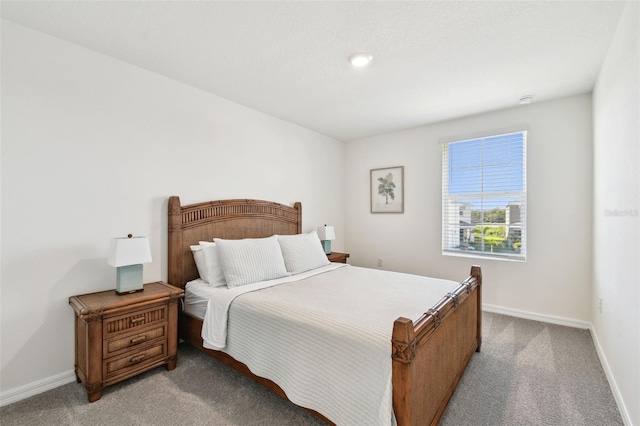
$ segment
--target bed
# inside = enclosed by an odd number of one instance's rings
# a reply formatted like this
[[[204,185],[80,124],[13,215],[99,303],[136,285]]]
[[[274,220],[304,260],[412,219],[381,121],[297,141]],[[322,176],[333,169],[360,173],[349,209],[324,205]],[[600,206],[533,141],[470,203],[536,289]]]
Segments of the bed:
[[[389,321],[384,362],[389,364],[389,398],[392,414],[390,424],[407,425],[437,425],[473,353],[481,348],[481,269],[472,265],[470,275],[461,283],[437,283],[442,286],[450,285],[449,290],[441,294],[432,305],[426,306],[414,318],[398,317]],[[240,199],[212,201],[182,206],[179,197],[171,196],[168,205],[168,280],[170,284],[182,288],[198,280],[199,274],[191,247],[216,238],[227,240],[265,239],[274,235],[291,236],[302,234],[302,207],[300,202],[290,206],[268,201]],[[296,393],[308,386],[317,390],[330,385],[329,393],[342,389],[342,383],[330,384],[322,383],[322,378],[297,378],[292,391],[290,382],[270,379],[261,374],[260,366],[242,362],[232,355],[232,350],[217,350],[203,340],[203,327],[207,328],[203,317],[183,311],[179,317],[179,333],[181,339],[255,380],[280,395],[291,400],[329,424],[347,424],[351,421],[338,418],[321,404],[307,401],[302,403]],[[341,341],[341,345],[350,346],[342,351],[331,350],[328,362],[345,375],[360,374],[363,381],[368,378],[356,371],[358,363],[349,358],[364,350],[371,343],[360,337],[352,346]],[[269,297],[280,299],[287,286],[295,286],[296,282],[250,293],[256,299],[252,308],[249,296],[240,297],[231,305],[248,310],[270,303]],[[299,330],[296,324],[291,326],[278,326],[279,335],[285,340],[297,342],[303,338],[316,339],[318,352],[330,345],[331,336]],[[334,264],[325,267],[332,270],[307,279],[320,281],[317,286],[328,285],[330,274],[341,275],[345,281],[360,268]],[[359,397],[353,393],[337,391],[339,401],[347,406]],[[393,272],[363,271],[374,279],[387,281]],[[258,343],[247,337],[238,345],[249,347]],[[299,367],[285,364],[280,367],[285,372]],[[297,355],[292,360],[297,364],[308,357]],[[282,347],[280,353],[286,355],[295,348]],[[248,330],[259,327],[262,320],[255,320]],[[233,341],[238,343],[240,332],[233,333]],[[353,316],[349,319],[358,322],[359,316]],[[297,335],[287,336],[288,330]],[[338,341],[345,336],[336,336]]]

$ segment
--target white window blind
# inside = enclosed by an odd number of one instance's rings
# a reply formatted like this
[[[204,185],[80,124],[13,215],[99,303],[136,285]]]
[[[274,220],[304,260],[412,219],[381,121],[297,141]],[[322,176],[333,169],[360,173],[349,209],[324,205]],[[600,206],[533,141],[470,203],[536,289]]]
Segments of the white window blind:
[[[520,260],[526,260],[526,131],[521,131],[479,138],[447,142],[442,144],[442,197],[442,249],[444,254],[491,257]]]

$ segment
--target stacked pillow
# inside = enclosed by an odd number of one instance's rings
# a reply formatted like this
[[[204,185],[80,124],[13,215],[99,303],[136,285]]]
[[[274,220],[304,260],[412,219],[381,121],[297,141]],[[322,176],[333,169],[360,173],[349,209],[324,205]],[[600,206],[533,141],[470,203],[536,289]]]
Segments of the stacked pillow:
[[[194,259],[201,278],[213,287],[227,286],[225,279],[219,260],[217,245],[213,242],[200,241],[198,246],[190,246],[194,255]],[[200,248],[194,251],[194,247]]]
[[[287,271],[292,274],[296,274],[327,265],[330,263],[322,247],[316,230],[306,234],[286,235],[279,235],[278,238]]]
[[[212,287],[226,286],[231,288],[255,282],[270,280],[296,274],[330,264],[322,248],[316,230],[307,234],[285,235],[276,235],[266,238],[231,240],[215,238],[213,242],[200,241],[199,246],[191,246],[195,261],[200,277]]]
[[[290,275],[286,269],[282,253],[276,235],[268,238],[234,240],[214,239],[219,248],[218,253],[219,258],[227,285],[230,288],[251,283],[279,278]]]

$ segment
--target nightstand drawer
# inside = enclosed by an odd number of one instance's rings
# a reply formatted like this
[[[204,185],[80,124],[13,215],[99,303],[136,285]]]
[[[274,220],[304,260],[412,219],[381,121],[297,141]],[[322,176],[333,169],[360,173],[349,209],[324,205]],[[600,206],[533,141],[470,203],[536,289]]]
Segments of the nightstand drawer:
[[[150,325],[162,323],[167,321],[167,304],[137,311],[104,319],[103,334],[105,339],[113,336],[119,334],[134,330],[139,330],[150,326]]]
[[[161,341],[143,350],[129,352],[118,357],[114,357],[104,361],[103,372],[103,379],[106,380],[112,377],[124,374],[129,374],[132,370],[141,369],[148,365],[160,360],[167,356],[167,341]]]
[[[111,357],[124,350],[150,343],[153,339],[161,338],[166,336],[166,323],[161,324],[161,325],[143,330],[137,330],[133,333],[128,334],[124,336],[110,339],[104,341],[103,356],[105,358]]]

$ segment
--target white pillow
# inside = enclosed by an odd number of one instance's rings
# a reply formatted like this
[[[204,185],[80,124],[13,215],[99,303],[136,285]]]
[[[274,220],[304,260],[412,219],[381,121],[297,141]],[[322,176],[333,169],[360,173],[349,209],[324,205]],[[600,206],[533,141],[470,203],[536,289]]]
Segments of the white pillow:
[[[191,245],[190,247],[192,252],[197,269],[200,277],[203,281],[207,282],[206,267],[205,263],[204,254],[201,248],[201,246],[197,245]]]
[[[286,269],[281,249],[276,236],[265,238],[234,240],[214,239],[218,249],[218,254],[227,286],[231,288],[256,282],[279,278],[290,275]]]
[[[285,264],[287,271],[292,274],[296,274],[330,264],[330,263],[323,249],[316,230],[306,234],[286,235],[278,235],[278,241],[282,251]]]
[[[201,274],[201,278],[207,282],[212,287],[226,286],[226,283],[220,262],[217,247],[214,242],[201,241],[199,242],[205,263],[205,268],[204,275]]]

